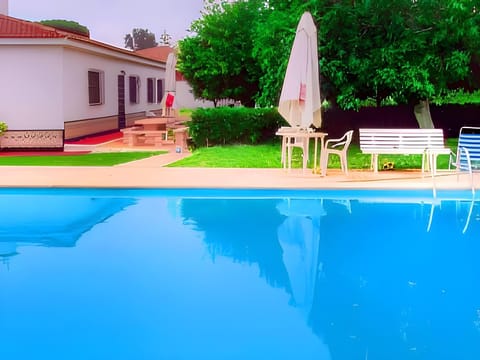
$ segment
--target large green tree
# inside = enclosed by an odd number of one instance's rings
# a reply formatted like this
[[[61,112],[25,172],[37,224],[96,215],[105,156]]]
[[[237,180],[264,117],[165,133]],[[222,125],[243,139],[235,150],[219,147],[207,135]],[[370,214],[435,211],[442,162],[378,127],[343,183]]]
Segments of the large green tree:
[[[429,121],[429,99],[443,96],[454,89],[478,87],[474,74],[475,57],[480,47],[478,0],[358,0],[282,1],[274,0],[270,4],[269,15],[261,18],[263,22],[258,24],[255,42],[255,54],[262,67],[261,90],[257,98],[262,105],[276,105],[288,58],[289,48],[293,42],[295,25],[292,20],[298,21],[303,10],[309,10],[317,21],[319,38],[320,72],[323,96],[344,109],[357,109],[367,101],[373,101],[380,105],[388,103],[407,103],[416,106],[417,119],[425,126]]]
[[[329,84],[335,99],[342,108],[358,108],[364,100],[373,99],[379,104],[387,102],[417,104],[415,113],[421,126],[431,126],[428,104],[433,97],[442,96],[452,89],[466,86],[470,80],[472,57],[479,44],[479,17],[472,0],[390,0],[387,7],[384,1],[376,0],[362,1],[327,1],[326,7],[319,19],[321,23],[320,33],[321,71]]]
[[[206,0],[207,6],[202,18],[191,26],[196,35],[186,39],[180,43],[179,67],[192,85],[197,97],[213,100],[229,97],[250,104],[254,99],[260,106],[273,106],[277,105],[286,68],[298,21],[304,11],[310,11],[317,23],[322,97],[328,99],[331,104],[346,109],[357,109],[367,103],[374,103],[379,106],[389,104],[409,104],[414,108],[421,126],[430,126],[429,101],[441,98],[458,89],[476,90],[480,85],[478,78],[480,53],[480,13],[478,0],[258,0],[233,2]]]
[[[134,28],[131,34],[126,34],[124,38],[125,44],[125,48],[129,48],[133,50],[138,50],[155,47],[159,44],[155,41],[155,34],[151,33],[148,29]]]
[[[186,38],[179,43],[178,68],[189,82],[196,97],[216,102],[221,99],[232,99],[240,101],[246,106],[253,106],[255,97],[259,90],[258,85],[260,74],[260,69],[252,54],[252,49],[254,30],[263,7],[263,0],[240,0],[232,3],[226,2],[208,2],[202,17],[191,25],[191,30],[195,35]]]

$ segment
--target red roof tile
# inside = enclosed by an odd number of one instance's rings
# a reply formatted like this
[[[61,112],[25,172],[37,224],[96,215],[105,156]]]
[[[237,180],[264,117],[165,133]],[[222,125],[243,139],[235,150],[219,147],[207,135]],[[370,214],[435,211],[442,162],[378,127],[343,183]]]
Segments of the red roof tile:
[[[159,61],[166,63],[169,54],[175,51],[169,46],[164,45],[160,46],[138,50],[135,51],[135,53],[144,57]],[[177,69],[176,74],[176,81],[184,81],[183,73],[182,75]]]
[[[143,54],[120,48],[104,43],[91,39],[88,37],[57,29],[37,23],[19,19],[0,14],[0,38],[62,38],[79,41],[118,52],[146,59],[164,63],[166,62],[151,56],[147,56]]]
[[[135,51],[135,53],[136,53],[145,57],[146,57],[160,61],[165,62],[167,61],[168,55],[174,51],[174,49],[168,46],[156,46],[158,47],[148,48],[144,49]]]
[[[3,38],[62,38],[67,37],[73,34],[50,27],[35,23],[10,17],[5,15],[0,15],[0,37]]]

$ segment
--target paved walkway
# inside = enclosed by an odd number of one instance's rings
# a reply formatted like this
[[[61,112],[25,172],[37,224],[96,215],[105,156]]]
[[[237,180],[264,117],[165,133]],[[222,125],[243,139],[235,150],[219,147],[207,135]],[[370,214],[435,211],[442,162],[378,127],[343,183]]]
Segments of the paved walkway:
[[[468,177],[463,174],[457,182],[457,176],[450,173],[439,174],[434,180],[428,175],[423,177],[420,171],[382,171],[376,174],[370,171],[351,171],[347,177],[338,170],[330,169],[326,177],[322,177],[309,171],[303,173],[302,169],[293,169],[289,172],[280,168],[274,169],[178,168],[164,167],[168,164],[189,155],[189,153],[176,153],[174,145],[164,147],[169,153],[111,167],[0,167],[0,187],[130,187],[153,188],[265,188],[340,189],[351,188],[432,189],[434,181],[437,189],[469,189]],[[120,151],[153,150],[147,147],[126,148],[120,141],[97,146],[95,151]]]

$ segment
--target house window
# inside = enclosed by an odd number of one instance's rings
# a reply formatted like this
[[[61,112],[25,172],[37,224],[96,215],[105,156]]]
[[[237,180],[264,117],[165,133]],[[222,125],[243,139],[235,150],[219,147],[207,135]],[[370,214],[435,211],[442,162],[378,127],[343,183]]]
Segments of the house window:
[[[103,78],[104,80],[103,72],[96,70],[88,70],[88,85],[89,105],[98,105],[103,103],[103,87],[104,89]]]
[[[162,101],[163,93],[163,83],[162,79],[158,79],[157,82],[157,103],[160,103]]]
[[[138,76],[129,76],[129,95],[130,103],[139,103],[139,85],[140,81]]]
[[[148,103],[154,103],[155,101],[155,79],[153,78],[148,78],[147,81],[147,99]]]

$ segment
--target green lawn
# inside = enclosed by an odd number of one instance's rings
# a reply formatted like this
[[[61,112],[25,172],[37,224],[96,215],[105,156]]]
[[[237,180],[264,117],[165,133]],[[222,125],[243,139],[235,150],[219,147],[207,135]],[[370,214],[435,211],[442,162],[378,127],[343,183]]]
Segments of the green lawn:
[[[265,144],[263,145],[239,145],[207,147],[197,149],[193,151],[192,155],[188,157],[169,165],[169,167],[201,167],[234,168],[272,168],[279,167],[280,161],[280,144]]]
[[[206,148],[200,148],[193,151],[192,155],[169,165],[169,167],[244,168],[279,168],[281,160],[280,150],[281,146],[279,142],[274,142],[269,144],[257,145],[244,145],[218,146]],[[0,166],[111,166],[141,159],[164,153],[166,151],[156,151],[154,152],[111,152],[74,155],[0,156]],[[421,169],[421,155],[379,155],[379,162],[380,167],[387,162],[393,162],[395,169]],[[349,149],[348,161],[350,169],[368,169],[370,165],[370,156],[361,153],[358,145],[352,144]],[[292,161],[292,167],[301,169],[302,161],[300,149],[294,149]],[[438,169],[444,169],[448,167],[448,156],[438,156]],[[338,157],[331,156],[329,162],[329,168],[340,168],[340,163]],[[457,139],[449,139],[446,144],[455,151]]]
[[[138,160],[165,153],[165,151],[157,151],[153,152],[116,152],[94,153],[71,155],[46,155],[24,156],[0,156],[0,166],[111,166]]]
[[[255,146],[245,145],[218,146],[207,148],[202,148],[195,150],[191,156],[169,165],[169,167],[198,167],[239,168],[279,168],[281,165],[281,156],[280,152],[281,146],[279,142]],[[395,169],[421,169],[421,155],[379,155],[379,162],[380,167],[387,162],[393,162]],[[348,156],[349,169],[368,169],[370,166],[370,155],[362,154],[358,145],[352,144],[349,149]],[[292,167],[301,169],[302,163],[301,150],[294,148],[292,160]],[[449,156],[442,155],[438,157],[438,169],[444,169],[448,168]],[[340,168],[340,163],[338,157],[332,155],[329,160],[329,168]],[[449,139],[446,144],[454,151],[456,147],[457,139]]]

